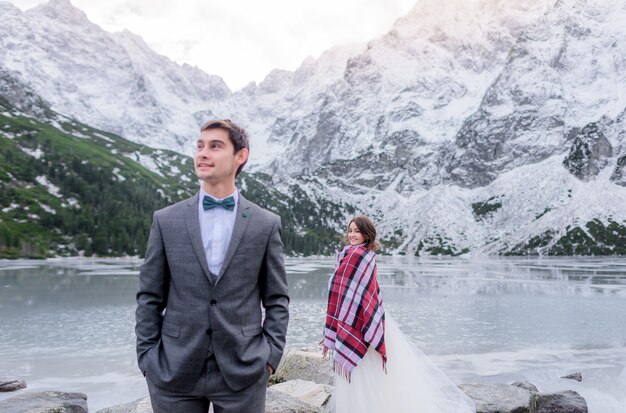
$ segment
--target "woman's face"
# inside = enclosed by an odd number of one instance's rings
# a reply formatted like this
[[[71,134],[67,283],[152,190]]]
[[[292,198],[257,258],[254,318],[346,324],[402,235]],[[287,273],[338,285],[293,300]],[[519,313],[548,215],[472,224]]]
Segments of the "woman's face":
[[[349,226],[348,233],[348,238],[350,245],[356,245],[361,244],[365,242],[365,239],[363,235],[360,231],[357,226],[354,222],[351,222]]]

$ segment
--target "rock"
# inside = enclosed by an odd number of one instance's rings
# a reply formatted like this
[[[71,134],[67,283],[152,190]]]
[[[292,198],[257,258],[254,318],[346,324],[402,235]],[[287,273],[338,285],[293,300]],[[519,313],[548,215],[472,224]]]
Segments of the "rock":
[[[588,408],[585,399],[576,392],[569,390],[560,392],[547,394],[543,393],[535,394],[532,395],[530,405],[531,408],[530,413],[588,413]]]
[[[530,413],[530,399],[533,394],[532,392],[519,387],[503,384],[464,384],[459,386],[468,396],[474,400],[477,409],[477,413]]]
[[[332,395],[332,386],[328,385],[318,384],[311,381],[299,380],[292,380],[274,385],[272,389],[289,395],[307,403],[315,406],[321,409],[326,407]]]
[[[99,411],[95,413],[154,413],[151,404],[150,397],[144,397],[146,398],[139,399],[135,401],[99,410]]]
[[[10,392],[25,388],[27,387],[26,382],[22,380],[14,379],[10,379],[2,378],[4,379],[0,379],[0,392]]]
[[[598,175],[601,170],[607,165],[613,155],[612,146],[597,123],[590,123],[583,128],[577,135],[570,149],[568,156],[564,159],[563,164],[572,174],[581,180],[586,181]]]
[[[583,381],[582,380],[582,374],[581,372],[578,372],[564,376],[560,377],[562,378],[575,380],[579,382]]]
[[[267,391],[265,406],[265,413],[322,413],[321,409],[298,399],[280,391],[274,390],[272,385]]]
[[[321,353],[323,348],[322,347],[321,345],[311,345],[307,346],[304,346],[297,349],[297,350],[305,352],[314,353]]]
[[[615,168],[610,178],[610,181],[616,184],[621,186],[626,187],[626,155],[622,155],[622,156],[618,158]]]
[[[323,358],[321,353],[307,352],[290,349],[279,366],[276,372],[270,379],[270,384],[274,384],[298,379],[307,381],[311,381],[320,384],[325,384],[332,385],[333,381],[333,373],[331,363],[328,359]]]
[[[539,392],[538,388],[533,384],[525,380],[521,380],[511,383],[511,386],[514,386],[522,388],[532,392]]]
[[[88,413],[87,400],[87,396],[82,393],[69,393],[50,391],[45,391],[41,392],[28,392],[0,401],[0,412],[5,413]]]
[[[275,386],[268,388],[266,397],[265,408],[265,413],[322,413],[323,411],[318,407],[301,400],[288,394],[283,390],[274,390]],[[99,410],[97,413],[153,413],[149,396],[132,402]],[[214,412],[211,406],[209,413]],[[298,388],[301,389],[305,388],[300,385]],[[6,412],[0,408],[0,412]],[[67,412],[75,413],[72,410]],[[17,413],[18,411],[12,412],[10,413]],[[26,412],[22,410],[18,412]],[[78,413],[83,411],[76,411]]]

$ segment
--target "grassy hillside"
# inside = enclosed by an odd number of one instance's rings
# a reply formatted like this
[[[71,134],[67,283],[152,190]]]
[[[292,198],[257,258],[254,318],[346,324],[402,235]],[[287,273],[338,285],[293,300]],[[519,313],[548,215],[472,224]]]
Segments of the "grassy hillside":
[[[197,191],[198,186],[193,170],[193,159],[174,152],[150,148],[130,142],[118,136],[98,130],[58,115],[48,110],[41,120],[20,113],[5,100],[0,99],[0,258],[41,258],[57,256],[108,256],[143,255],[153,211],[192,195]],[[294,255],[329,254],[336,252],[338,236],[332,223],[343,222],[342,215],[350,206],[340,206],[321,199],[313,199],[294,185],[287,195],[274,189],[269,176],[242,173],[238,185],[247,198],[281,215],[286,253]]]
[[[177,153],[149,148],[129,142],[121,138],[60,117],[51,124],[16,114],[9,106],[0,104],[0,211],[0,257],[7,258],[23,257],[39,258],[60,255],[96,254],[100,256],[143,255],[152,211],[189,195],[198,187],[193,176],[191,160]]]
[[[339,231],[342,231],[345,224],[345,217],[356,212],[350,204],[340,204],[327,199],[322,194],[314,193],[307,193],[300,185],[292,184],[280,191],[275,188],[271,178],[263,173],[249,174],[242,173],[238,180],[238,186],[245,197],[261,206],[274,212],[281,216],[283,229],[282,237],[285,244],[285,252],[290,255],[335,255],[341,243]]]

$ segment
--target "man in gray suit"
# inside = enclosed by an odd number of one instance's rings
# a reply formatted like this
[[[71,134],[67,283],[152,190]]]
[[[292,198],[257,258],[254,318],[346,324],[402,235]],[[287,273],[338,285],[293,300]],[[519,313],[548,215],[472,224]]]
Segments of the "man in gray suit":
[[[288,290],[284,265],[280,218],[245,199],[235,188],[235,178],[249,158],[249,144],[246,131],[229,120],[208,121],[202,126],[194,160],[196,174],[202,183],[199,193],[188,199],[154,213],[145,259],[140,271],[140,286],[137,295],[136,326],[138,363],[147,381],[154,413],[206,413],[212,403],[215,412],[263,413],[267,380],[278,364],[283,354],[288,320]]]

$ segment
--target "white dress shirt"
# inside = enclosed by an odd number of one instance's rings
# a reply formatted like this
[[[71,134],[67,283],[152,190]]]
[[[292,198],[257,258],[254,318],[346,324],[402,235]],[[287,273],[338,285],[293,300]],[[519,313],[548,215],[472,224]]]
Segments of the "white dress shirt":
[[[229,196],[233,196],[235,203],[235,208],[231,212],[220,206],[205,211],[203,207],[203,200],[204,196],[208,196],[218,201],[226,198],[218,199],[210,195],[201,187],[199,196],[198,211],[202,240],[209,270],[216,276],[219,275],[231,237],[235,222],[238,204],[238,193],[237,189]]]

